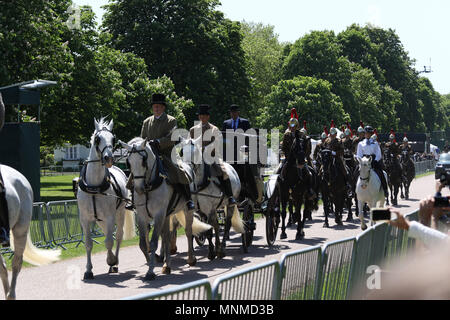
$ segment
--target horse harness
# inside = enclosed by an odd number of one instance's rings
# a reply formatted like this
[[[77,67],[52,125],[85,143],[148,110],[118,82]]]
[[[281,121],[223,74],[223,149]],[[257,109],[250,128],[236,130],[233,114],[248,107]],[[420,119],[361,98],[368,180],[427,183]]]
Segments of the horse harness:
[[[103,221],[98,219],[96,207],[96,199],[95,195],[113,196],[117,198],[116,205],[116,211],[118,209],[122,202],[129,202],[129,199],[124,198],[121,190],[118,184],[116,177],[105,167],[105,173],[104,178],[101,184],[97,186],[92,186],[87,184],[86,175],[87,165],[90,161],[86,161],[83,166],[80,173],[80,177],[78,183],[80,189],[85,192],[92,195],[93,204],[94,210],[94,214],[96,221]],[[110,186],[114,189],[115,195],[105,193],[110,187]]]
[[[220,196],[215,196],[202,193],[200,192],[202,191],[208,187],[211,183],[211,182],[220,189],[220,184],[213,180],[212,181],[211,166],[212,165],[204,163],[204,171],[203,178],[201,184],[197,186],[197,185],[194,178],[194,185],[195,191],[191,194],[198,195],[213,198],[221,199],[216,209],[218,209],[222,204],[225,197],[223,193],[222,191]],[[200,207],[199,203],[197,203],[199,208]]]
[[[145,205],[146,211],[149,218],[152,218],[147,205],[148,201],[148,194],[153,191],[157,189],[161,186],[164,181],[169,184],[170,184],[167,173],[163,165],[162,158],[159,154],[158,149],[150,144],[151,149],[155,155],[155,159],[156,159],[150,172],[150,179],[152,176],[154,171],[156,170],[154,177],[151,181],[147,181],[148,166],[147,164],[148,154],[146,150],[137,150],[135,146],[133,146],[132,150],[128,152],[128,154],[137,153],[142,157],[142,165],[145,169],[145,172],[143,176],[134,176],[133,179],[144,179]],[[167,208],[166,217],[173,213],[178,204],[181,199],[181,195],[174,190],[173,192]],[[128,158],[127,160],[127,165],[129,166]]]

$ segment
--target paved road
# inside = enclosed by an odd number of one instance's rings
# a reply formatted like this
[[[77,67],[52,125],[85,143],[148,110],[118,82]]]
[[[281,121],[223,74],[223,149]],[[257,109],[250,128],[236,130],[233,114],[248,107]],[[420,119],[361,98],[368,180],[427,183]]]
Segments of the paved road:
[[[334,223],[334,219],[330,219],[330,230],[322,227],[324,220],[322,208],[317,212],[313,213],[313,221],[307,223],[305,230],[306,236],[303,241],[295,241],[295,229],[288,229],[288,240],[277,240],[274,247],[270,248],[266,244],[264,219],[258,221],[253,244],[250,248],[248,255],[242,252],[240,235],[232,234],[227,249],[227,255],[224,259],[211,261],[207,259],[207,247],[196,247],[196,255],[199,263],[194,267],[189,267],[186,263],[187,242],[184,236],[178,239],[178,253],[172,259],[172,275],[160,275],[162,265],[158,264],[155,270],[158,276],[154,282],[144,282],[143,278],[147,270],[144,257],[137,246],[125,248],[120,251],[120,259],[119,274],[109,275],[105,252],[93,256],[93,271],[95,279],[88,282],[82,282],[86,261],[85,257],[76,258],[56,263],[48,266],[23,269],[19,277],[17,288],[17,299],[53,299],[60,300],[85,299],[89,300],[102,299],[117,299],[171,287],[193,281],[208,278],[212,284],[216,278],[233,271],[275,259],[279,260],[284,253],[317,245],[321,245],[327,242],[357,235],[361,232],[359,223],[359,219],[340,227]],[[419,207],[419,201],[426,196],[434,193],[434,176],[428,176],[414,181],[411,187],[411,198],[408,202],[400,199],[398,208],[404,213],[408,213]]]

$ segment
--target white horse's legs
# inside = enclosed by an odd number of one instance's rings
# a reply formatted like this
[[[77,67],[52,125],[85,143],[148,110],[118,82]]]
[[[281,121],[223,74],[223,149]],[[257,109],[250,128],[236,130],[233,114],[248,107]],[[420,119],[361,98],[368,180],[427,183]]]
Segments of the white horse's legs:
[[[9,291],[9,287],[8,274],[7,270],[6,263],[2,255],[0,255],[0,278],[1,278],[5,294],[5,298],[6,298]]]
[[[25,229],[18,231],[17,229],[13,231],[14,239],[14,256],[12,262],[12,276],[10,288],[7,297],[8,300],[16,300],[16,295],[15,290],[18,276],[20,271],[22,267],[23,259],[23,254],[25,249],[28,231],[29,225]]]
[[[91,235],[90,229],[91,223],[87,220],[82,219],[81,222],[82,227],[85,239],[85,246],[87,259],[86,270],[84,276],[84,280],[89,280],[94,278],[92,271],[93,267],[91,259],[91,254],[93,247],[93,241]]]
[[[163,229],[161,234],[162,242],[162,246],[164,254],[165,259],[164,260],[164,264],[162,270],[162,274],[169,274],[171,273],[170,262],[171,258],[171,254],[170,250],[172,234],[171,234],[169,226],[170,222],[170,218],[166,218],[164,224]]]
[[[107,250],[107,264],[111,267],[115,266],[118,263],[117,258],[114,254],[112,250],[114,245],[114,240],[113,235],[115,220],[113,216],[112,218],[108,219],[107,223],[107,230],[105,239],[104,243]]]
[[[150,243],[150,259],[148,264],[149,268],[145,277],[145,280],[154,280],[156,277],[156,275],[153,270],[154,270],[155,264],[155,258],[156,252],[158,248],[158,243],[161,233],[163,226],[164,228],[165,212],[159,212],[155,214],[154,223],[154,228],[152,236]]]
[[[139,246],[144,255],[145,256],[147,265],[149,265],[150,261],[149,246],[149,224],[147,219],[138,214],[137,217],[138,226],[139,234]]]
[[[193,239],[192,235],[193,215],[193,211],[188,211],[186,207],[184,210],[186,222],[186,226],[185,231],[186,229],[186,235],[188,242],[188,259],[187,261],[190,266],[194,266],[195,265],[197,261],[193,253]]]
[[[116,243],[115,258],[116,262],[115,265],[111,266],[110,267],[109,273],[118,273],[119,255],[120,246],[123,239],[124,232],[123,227],[124,229],[125,212],[125,208],[121,208],[117,213],[116,220],[117,227],[116,236]]]
[[[361,229],[366,231],[367,227],[364,220],[364,202],[358,200],[357,204],[359,213],[359,217],[361,222]]]

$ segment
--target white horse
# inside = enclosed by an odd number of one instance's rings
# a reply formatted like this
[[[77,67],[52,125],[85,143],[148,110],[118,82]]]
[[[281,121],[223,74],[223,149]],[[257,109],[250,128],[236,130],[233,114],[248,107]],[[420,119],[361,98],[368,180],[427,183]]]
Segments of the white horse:
[[[385,197],[381,182],[376,172],[372,169],[371,162],[371,158],[364,157],[361,159],[357,158],[360,166],[360,175],[356,187],[356,191],[358,202],[359,217],[361,221],[361,229],[366,231],[367,227],[364,221],[364,213],[363,208],[365,203],[367,203],[370,209],[378,207],[384,207],[385,203]],[[370,211],[370,225],[372,226],[374,223],[372,218],[372,214]],[[387,182],[387,174],[383,170],[383,174],[384,174]]]
[[[231,205],[228,202],[228,198],[223,194],[218,186],[219,182],[218,178],[211,176],[211,179],[206,188],[202,188],[202,190],[197,190],[204,180],[205,170],[205,164],[203,160],[199,165],[193,159],[201,159],[201,149],[198,147],[202,137],[200,137],[195,140],[191,139],[182,140],[183,152],[183,157],[188,160],[188,166],[193,173],[194,181],[191,185],[191,189],[193,196],[194,203],[198,205],[199,211],[207,216],[209,224],[213,226],[215,233],[215,246],[216,251],[214,251],[214,245],[212,242],[212,230],[207,235],[209,243],[209,251],[208,258],[212,261],[216,256],[222,259],[225,255],[226,242],[231,226],[238,233],[245,233],[244,224],[240,216],[237,204]],[[239,177],[235,169],[229,164],[225,162],[224,164],[231,183],[233,197],[238,200],[241,189],[241,185]],[[219,225],[217,219],[217,210],[224,208],[226,215],[226,226],[222,242],[220,242],[219,231]]]
[[[107,263],[110,267],[109,273],[118,273],[119,251],[122,240],[133,239],[135,235],[134,212],[125,209],[126,204],[125,200],[130,198],[129,191],[126,187],[127,177],[121,169],[113,166],[113,147],[115,143],[115,137],[112,132],[113,121],[106,123],[104,117],[99,121],[95,120],[95,131],[92,137],[89,158],[80,175],[77,197],[81,224],[85,238],[85,245],[87,257],[86,271],[84,275],[84,280],[93,279],[91,256],[93,245],[91,234],[91,225],[98,223],[105,235],[105,245],[107,249]],[[117,225],[115,255],[112,251],[114,243],[113,235],[115,225]]]
[[[6,265],[2,255],[0,255],[0,277],[2,281],[6,298],[12,300],[16,298],[16,294],[15,290],[18,275],[21,269],[23,260],[37,266],[49,264],[59,260],[61,250],[47,250],[37,249],[32,243],[29,231],[32,216],[33,204],[33,192],[30,184],[26,178],[19,172],[12,168],[4,165],[0,165],[1,173],[3,177],[5,187],[9,218],[11,238],[11,247],[15,253],[12,262],[12,273],[11,286],[8,282],[8,275]]]
[[[154,272],[156,251],[158,247],[158,240],[161,235],[162,239],[162,252],[164,252],[164,264],[162,270],[163,274],[171,274],[170,261],[170,234],[175,223],[172,219],[176,219],[185,229],[188,242],[188,264],[193,267],[196,263],[196,259],[193,254],[192,236],[210,230],[211,226],[202,222],[193,216],[193,212],[188,210],[186,204],[186,199],[180,199],[172,204],[171,201],[174,195],[175,189],[168,183],[159,170],[159,165],[150,145],[143,139],[139,137],[132,139],[129,143],[119,142],[123,147],[128,150],[128,154],[127,158],[131,172],[134,178],[134,201],[135,201],[140,239],[140,247],[147,261],[149,268],[144,279],[148,281],[154,280],[157,276]],[[149,227],[152,220],[154,228],[152,236],[149,246]],[[171,210],[170,205],[176,206]]]

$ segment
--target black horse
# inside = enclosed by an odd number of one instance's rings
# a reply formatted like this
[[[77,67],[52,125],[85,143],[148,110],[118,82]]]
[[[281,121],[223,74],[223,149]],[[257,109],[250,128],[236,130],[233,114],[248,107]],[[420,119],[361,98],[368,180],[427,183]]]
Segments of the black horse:
[[[415,168],[414,163],[410,156],[409,152],[407,150],[403,150],[401,156],[401,164],[403,169],[402,172],[402,183],[400,187],[401,189],[401,199],[405,198],[407,201],[409,198],[409,191],[410,185],[412,181],[415,177]],[[405,193],[404,195],[403,192],[402,186],[404,187]]]
[[[321,153],[322,166],[320,174],[320,185],[324,204],[329,201],[333,203],[335,207],[335,223],[343,226],[342,219],[346,188],[345,178],[342,172],[338,167],[336,159],[332,154],[332,150],[324,149]],[[324,227],[329,227],[328,218],[329,213],[328,206],[324,205],[325,219]],[[351,214],[351,210],[349,214]]]
[[[402,166],[398,160],[398,158],[387,149],[384,152],[384,159],[385,169],[387,173],[388,177],[388,185],[391,192],[390,193],[391,197],[390,198],[392,205],[398,205],[398,195],[402,182]],[[389,205],[388,201],[386,205]]]
[[[316,181],[316,175],[314,169],[308,166],[305,160],[305,154],[303,145],[303,141],[300,137],[297,130],[296,136],[289,155],[285,164],[286,168],[286,172],[284,180],[279,180],[282,211],[281,210],[282,223],[280,239],[287,239],[285,219],[287,206],[290,198],[292,198],[294,208],[294,223],[297,223],[297,229],[296,240],[302,240],[305,234],[303,230],[306,218],[310,216],[312,211],[317,207],[317,193],[311,195],[310,189],[317,190]],[[304,205],[304,209],[303,220],[301,212],[302,205]]]

